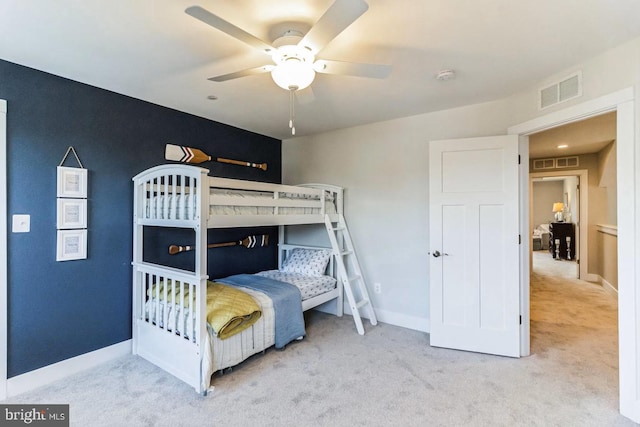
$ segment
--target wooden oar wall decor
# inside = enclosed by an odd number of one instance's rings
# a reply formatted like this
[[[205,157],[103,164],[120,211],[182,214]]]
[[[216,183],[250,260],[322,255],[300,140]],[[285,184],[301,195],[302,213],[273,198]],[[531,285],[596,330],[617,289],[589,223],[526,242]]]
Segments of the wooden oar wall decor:
[[[241,240],[229,242],[207,244],[207,248],[212,248],[236,246],[240,245],[250,249],[252,248],[268,246],[268,240],[269,236],[265,234],[266,235],[252,235],[248,236]],[[179,253],[194,250],[196,246],[187,246],[169,245],[169,254],[173,255]]]
[[[165,160],[177,161],[183,163],[199,164],[208,161],[212,161],[243,166],[256,168],[265,171],[267,170],[267,163],[255,163],[218,157],[214,158],[199,149],[195,148],[170,144],[166,144],[165,153]]]

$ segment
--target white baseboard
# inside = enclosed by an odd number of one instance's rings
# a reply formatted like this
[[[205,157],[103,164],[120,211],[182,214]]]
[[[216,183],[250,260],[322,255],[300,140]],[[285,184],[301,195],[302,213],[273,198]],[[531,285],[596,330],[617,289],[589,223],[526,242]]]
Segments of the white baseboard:
[[[16,376],[7,380],[7,393],[8,397],[24,393],[82,371],[99,365],[125,355],[131,354],[132,344],[132,340],[128,340],[120,343],[81,355]]]
[[[618,290],[609,282],[603,278],[602,281],[602,285],[605,290],[617,299],[618,297]]]
[[[585,276],[587,277],[583,280],[590,282],[601,283],[601,277],[597,274],[591,273],[589,273]]]
[[[429,319],[406,315],[400,313],[377,309],[374,309],[378,321],[391,325],[397,326],[428,333],[430,332],[430,324]],[[335,315],[336,311],[336,305],[334,300],[315,308],[315,309],[326,313]],[[350,315],[352,314],[349,306],[345,303],[344,308],[344,314]],[[361,318],[368,318],[364,313]]]
[[[378,320],[384,323],[397,326],[428,333],[430,332],[430,323],[429,319],[406,315],[399,313],[376,309],[375,312]]]
[[[617,299],[618,297],[618,290],[609,282],[601,276],[596,274],[597,278],[597,283],[601,284],[604,289],[613,296]]]
[[[609,282],[601,276],[597,274],[591,274],[590,272],[588,281],[593,282],[600,284],[603,288],[605,290],[610,294],[617,299],[618,297],[618,290]]]

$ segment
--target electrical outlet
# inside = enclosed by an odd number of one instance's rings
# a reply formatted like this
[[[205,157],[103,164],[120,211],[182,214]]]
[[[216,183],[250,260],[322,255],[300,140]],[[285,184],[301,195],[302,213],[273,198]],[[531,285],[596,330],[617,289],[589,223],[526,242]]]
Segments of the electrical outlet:
[[[380,294],[382,292],[381,288],[381,284],[379,283],[374,283],[374,291],[376,294]]]

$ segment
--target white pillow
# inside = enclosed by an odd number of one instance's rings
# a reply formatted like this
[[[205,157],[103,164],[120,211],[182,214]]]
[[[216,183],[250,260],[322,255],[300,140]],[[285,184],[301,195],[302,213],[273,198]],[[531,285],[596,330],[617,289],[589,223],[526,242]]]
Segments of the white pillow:
[[[295,248],[290,253],[283,263],[281,271],[287,273],[296,273],[308,276],[320,277],[320,276],[324,275],[331,253],[329,250],[306,249],[302,248]]]

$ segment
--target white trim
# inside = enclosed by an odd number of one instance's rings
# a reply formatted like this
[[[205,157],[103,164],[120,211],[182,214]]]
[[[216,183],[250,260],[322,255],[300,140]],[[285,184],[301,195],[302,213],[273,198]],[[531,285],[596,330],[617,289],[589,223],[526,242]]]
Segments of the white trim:
[[[6,122],[7,104],[6,100],[0,100],[0,204],[5,207],[0,210],[0,319],[0,400],[6,399],[7,395],[7,346],[8,330],[7,325],[8,321],[7,290],[7,225],[7,176],[6,141]]]
[[[596,274],[591,274],[590,273],[589,278],[594,280],[589,280],[589,282],[594,282],[600,284],[603,288],[603,289],[617,300],[618,300],[618,290],[609,282],[601,276]]]
[[[132,340],[128,340],[107,347],[65,360],[9,379],[7,388],[9,397],[24,393],[54,382],[80,372],[100,365],[126,355],[131,354]]]
[[[640,294],[637,273],[640,269],[640,260],[637,255],[640,241],[640,227],[636,226],[636,212],[640,211],[640,186],[636,185],[636,174],[640,169],[640,157],[636,153],[637,133],[636,128],[640,128],[640,118],[636,117],[634,107],[637,102],[633,86],[529,121],[509,128],[507,133],[525,135],[583,119],[609,111],[617,111],[617,161],[618,227],[624,231],[618,237],[618,252],[626,255],[618,258],[619,373],[620,389],[620,413],[636,422],[640,422],[640,326],[635,322],[640,311]],[[521,283],[521,292],[529,291],[528,284]],[[524,161],[529,162],[528,153],[524,153]],[[523,322],[530,322],[529,318],[523,318]],[[530,340],[529,335],[521,339]]]
[[[640,241],[640,229],[637,225],[637,219],[640,208],[640,188],[637,175],[640,170],[640,157],[636,151],[640,122],[635,107],[640,100],[636,99],[617,106],[617,212],[618,216],[617,223],[620,232],[618,236],[618,258],[619,356],[620,406],[621,414],[636,422],[640,422],[640,325],[637,320],[640,312],[640,299],[638,273],[640,269],[640,260],[638,260],[638,245]]]
[[[521,160],[519,170],[519,229],[521,245],[520,248],[520,273],[519,277],[520,283],[520,357],[525,357],[530,355],[530,321],[530,300],[529,296],[530,282],[530,268],[532,260],[532,254],[530,249],[532,245],[532,235],[530,225],[530,219],[532,215],[530,211],[530,198],[525,196],[529,189],[530,184],[529,177],[529,162]],[[519,147],[518,152],[521,158],[528,159],[529,147],[529,136],[519,136]]]
[[[428,333],[430,332],[430,323],[429,319],[383,310],[375,309],[375,313],[378,321],[384,323],[405,328]]]
[[[538,117],[534,119],[508,128],[508,134],[528,135],[540,131],[545,130],[598,115],[606,112],[615,110],[617,106],[625,102],[634,100],[634,88],[630,87],[580,104],[575,105],[559,111]]]
[[[578,169],[574,170],[538,172],[531,173],[529,177],[529,200],[531,203],[532,197],[533,179],[536,178],[551,176],[578,176],[580,181],[579,198],[579,245],[578,256],[580,260],[579,271],[579,275],[582,280],[588,280],[584,278],[588,276],[588,228],[589,224],[588,219],[588,209],[589,203],[588,198],[589,188],[588,184],[589,180],[588,174],[588,170],[584,169]],[[532,217],[532,210],[530,214]]]
[[[583,280],[594,283],[601,283],[601,280],[599,275],[594,273],[588,273],[584,279]]]
[[[408,315],[400,313],[374,308],[375,314],[378,321],[387,324],[427,333],[430,333],[430,321],[426,318]],[[315,310],[334,315],[336,315],[335,302],[329,302],[321,306],[315,308]],[[352,317],[352,313],[348,304],[344,303],[343,313]],[[366,313],[361,314],[361,318],[368,319]]]
[[[601,224],[597,224],[596,227],[597,231],[607,234],[615,236],[619,235],[618,234],[618,229],[617,225]]]

